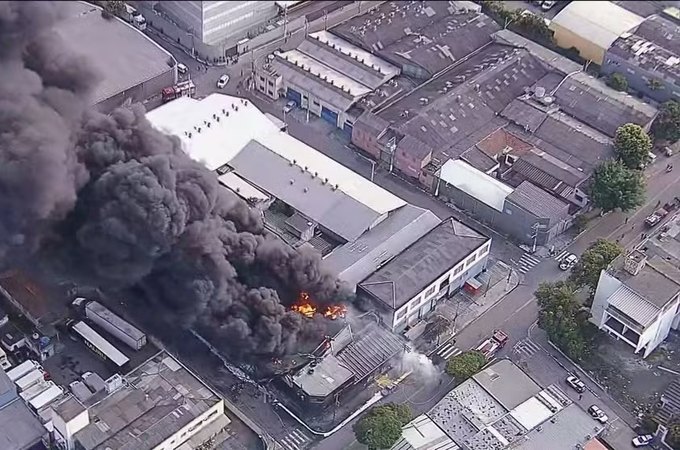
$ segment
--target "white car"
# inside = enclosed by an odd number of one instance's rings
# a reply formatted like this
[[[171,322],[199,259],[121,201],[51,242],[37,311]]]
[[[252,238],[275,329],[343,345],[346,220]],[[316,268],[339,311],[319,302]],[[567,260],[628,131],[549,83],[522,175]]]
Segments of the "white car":
[[[635,437],[632,441],[632,445],[637,448],[639,447],[643,447],[649,445],[654,438],[654,436],[650,434],[646,435],[640,435]]]
[[[291,100],[287,102],[283,109],[284,113],[288,113],[292,111],[296,106],[296,102],[292,100]]]
[[[182,63],[178,63],[177,66],[177,70],[179,74],[186,74],[188,71],[188,67]]]
[[[222,89],[226,86],[229,81],[229,75],[227,75],[225,74],[220,77],[217,82],[217,88]]]
[[[569,375],[566,379],[567,384],[579,393],[581,393],[585,392],[586,388],[586,387],[582,380],[581,380],[577,377],[573,375]]]
[[[560,261],[559,267],[560,269],[565,271],[571,269],[578,262],[578,258],[575,254],[570,254]]]
[[[588,412],[594,419],[603,424],[608,422],[608,417],[598,406],[594,405],[593,405],[588,408]]]
[[[548,0],[550,1],[544,1],[541,6],[542,10],[547,11],[554,7],[557,2],[558,1],[552,0]]]

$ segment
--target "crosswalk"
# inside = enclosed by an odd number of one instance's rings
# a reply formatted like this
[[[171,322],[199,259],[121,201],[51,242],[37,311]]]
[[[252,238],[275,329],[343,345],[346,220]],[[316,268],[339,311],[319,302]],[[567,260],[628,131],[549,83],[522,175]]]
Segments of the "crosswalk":
[[[434,353],[439,357],[445,360],[462,353],[462,351],[454,346],[455,342],[447,342],[439,347]]]
[[[519,341],[513,346],[513,352],[519,354],[529,357],[533,356],[536,353],[542,350],[540,346],[527,338]]]
[[[278,440],[282,447],[287,450],[301,450],[305,448],[312,443],[312,438],[307,434],[298,428],[294,428],[282,438]]]
[[[531,269],[542,261],[538,258],[528,253],[524,253],[519,260],[517,264],[519,273],[525,274],[531,270]]]
[[[570,252],[566,250],[565,250],[553,258],[558,262],[560,261],[570,254]]]

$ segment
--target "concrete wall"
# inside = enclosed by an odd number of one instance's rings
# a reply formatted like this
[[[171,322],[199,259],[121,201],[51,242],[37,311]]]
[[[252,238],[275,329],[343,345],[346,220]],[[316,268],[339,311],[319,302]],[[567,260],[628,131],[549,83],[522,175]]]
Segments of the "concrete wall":
[[[368,131],[356,123],[352,131],[351,142],[356,146],[369,154],[377,160],[381,157],[380,156],[382,146],[378,142],[376,135],[369,130]]]
[[[634,90],[641,93],[646,97],[661,103],[671,100],[680,101],[680,86],[673,81],[665,78],[667,75],[654,71],[649,71],[614,54],[606,52],[600,74],[608,76],[614,73],[618,73],[624,76],[628,82],[629,87]],[[649,81],[653,79],[662,84],[662,88],[653,90],[649,86]]]
[[[161,90],[165,87],[175,85],[177,78],[176,71],[176,67],[168,67],[167,71],[143,83],[139,84],[108,99],[99,102],[95,107],[100,111],[105,112],[109,112],[117,107],[124,105],[128,105],[139,102],[143,102],[151,97],[158,95],[160,96]]]
[[[579,52],[580,56],[586,60],[590,60],[596,64],[601,65],[603,61],[606,49],[600,47],[589,40],[572,32],[572,31],[561,26],[553,22],[550,27],[554,32],[554,39],[557,45],[565,49],[576,48]]]

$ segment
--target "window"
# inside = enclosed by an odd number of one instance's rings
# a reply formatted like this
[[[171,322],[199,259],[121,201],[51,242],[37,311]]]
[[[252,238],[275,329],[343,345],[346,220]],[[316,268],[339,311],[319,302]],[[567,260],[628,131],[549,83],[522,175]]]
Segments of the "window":
[[[580,202],[581,202],[585,199],[584,198],[583,196],[579,194],[575,194],[575,199]]]
[[[407,310],[408,309],[404,308],[403,309],[397,312],[396,317],[396,321],[403,319],[405,317]]]
[[[261,82],[264,82],[265,80],[264,76],[261,76],[259,77]]]
[[[275,83],[271,80],[268,80],[268,84],[269,86],[273,86],[274,84]]]
[[[426,298],[432,295],[436,290],[436,285],[437,284],[433,285],[425,292],[425,296]]]
[[[270,96],[273,96],[274,94],[272,90],[269,90],[267,91]]]
[[[477,256],[478,255],[474,254],[466,260],[466,265],[471,264],[475,262],[477,258]]]
[[[457,267],[454,271],[454,275],[456,275],[463,271],[463,265],[461,265]]]
[[[318,106],[316,107],[320,106],[320,103],[315,100],[313,100],[313,102],[314,106]]]

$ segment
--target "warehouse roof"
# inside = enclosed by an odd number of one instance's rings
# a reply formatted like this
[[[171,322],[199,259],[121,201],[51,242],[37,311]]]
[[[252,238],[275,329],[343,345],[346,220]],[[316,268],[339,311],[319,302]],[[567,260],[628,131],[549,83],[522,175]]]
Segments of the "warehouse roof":
[[[408,204],[389,213],[388,217],[354,241],[336,248],[322,260],[323,267],[335,274],[342,280],[349,284],[354,286],[375,271],[385,262],[391,259],[441,222],[431,211]]]
[[[93,94],[94,103],[98,103],[162,74],[173,70],[173,56],[138,30],[117,18],[107,20],[102,17],[100,8],[85,2],[60,2],[63,12],[63,17],[53,28],[62,37],[66,46],[76,54],[85,57],[96,69],[100,77]]]
[[[587,178],[586,174],[577,170],[560,160],[545,152],[535,148],[534,150],[523,155],[513,164],[511,170],[520,174],[530,181],[539,186],[554,192],[559,191],[562,186],[577,187],[581,182]]]
[[[570,450],[576,448],[580,448],[601,432],[604,426],[594,421],[593,418],[576,404],[571,404],[559,412],[554,416],[554,420],[544,422],[541,426],[536,428],[528,433],[522,441],[514,448],[520,450],[543,450],[549,448],[552,450]]]
[[[551,224],[565,218],[568,214],[569,205],[568,204],[528,181],[524,181],[507,196],[507,200],[517,205],[539,218],[549,219]]]
[[[328,185],[339,185],[338,189],[369,208],[382,214],[403,206],[406,202],[295,138],[279,130],[262,112],[249,102],[239,98],[221,94],[212,94],[200,101],[188,98],[181,98],[168,103],[148,113],[147,117],[154,126],[165,133],[177,136],[182,141],[185,151],[194,159],[203,163],[211,170],[215,170],[225,165],[248,144],[253,140],[258,142],[280,156],[302,168],[307,167],[308,173],[317,173],[319,179],[328,179]]]
[[[4,450],[23,450],[28,448],[32,448],[41,441],[43,436],[47,434],[47,430],[20,399],[18,399],[0,409],[0,442],[0,447]]]
[[[489,42],[491,33],[499,29],[498,25],[490,18],[478,12],[479,7],[469,2],[440,2],[434,1],[412,2],[400,2],[392,1],[383,3],[371,13],[355,17],[333,28],[334,33],[398,64],[419,66],[431,75],[436,73]]]
[[[637,27],[645,19],[609,1],[594,1],[582,2],[576,1],[569,4],[551,20],[551,30],[556,26],[561,27],[582,38],[587,40],[604,49],[608,49],[619,36]]]
[[[126,376],[127,383],[100,402],[89,408],[90,424],[73,435],[84,449],[107,448],[135,450],[143,450],[157,446],[220,401],[220,398],[176,360],[163,351],[158,354]]]
[[[490,239],[459,222],[451,218],[446,220],[426,234],[359,284],[362,289],[394,310],[399,308],[409,301],[444,273],[468,257]]]
[[[390,450],[419,450],[423,449],[444,450],[458,450],[460,447],[439,428],[427,415],[423,414],[414,419],[402,428],[402,436],[398,442],[392,446]]]
[[[478,170],[461,160],[455,160],[449,159],[442,167],[439,176],[443,182],[453,186],[489,206],[501,212],[503,211],[504,203],[507,196],[514,190],[500,181]]]
[[[505,408],[510,411],[531,397],[539,393],[541,389],[530,377],[517,366],[509,360],[503,359],[472,376],[475,380],[481,386]]]

